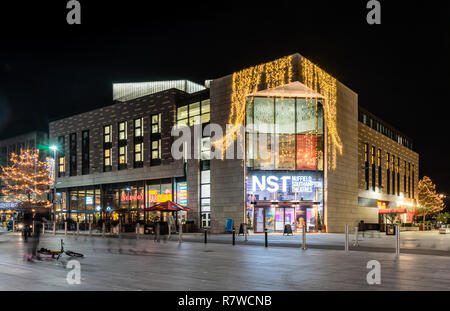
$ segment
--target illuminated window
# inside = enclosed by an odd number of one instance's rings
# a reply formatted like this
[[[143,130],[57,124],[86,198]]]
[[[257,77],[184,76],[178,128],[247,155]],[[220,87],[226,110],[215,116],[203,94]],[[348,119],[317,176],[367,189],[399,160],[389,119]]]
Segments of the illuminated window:
[[[134,137],[142,137],[144,135],[143,130],[143,118],[139,118],[134,120]]]
[[[119,165],[123,164],[127,164],[127,146],[123,146],[119,147]]]
[[[206,100],[199,101],[182,106],[177,108],[177,124],[179,127],[184,126],[192,126],[196,125],[210,122],[210,99],[204,99]]]
[[[135,168],[138,168],[143,167],[143,150],[144,146],[143,139],[144,134],[143,129],[143,118],[139,118],[134,120],[134,164],[133,164]]]
[[[111,171],[112,165],[111,155],[112,153],[112,149],[108,148],[109,149],[104,149],[104,171]]]
[[[365,165],[364,163],[365,175],[365,189],[368,190],[369,190],[369,148],[368,143],[365,143],[364,146],[364,159]]]
[[[137,167],[142,167],[143,159],[143,143],[137,143],[136,145],[135,143],[134,156],[134,166]]]
[[[154,140],[156,141],[152,141],[152,152],[151,150],[152,156],[152,160],[157,160],[161,159],[161,140]]]
[[[161,114],[155,114],[151,116],[151,128],[152,134],[161,133]]]
[[[379,190],[381,193],[382,187],[382,150],[380,149],[378,149],[377,153],[377,157],[378,175],[378,184]]]
[[[121,121],[123,122],[119,122],[118,129],[119,136],[117,137],[119,138],[118,143],[118,168],[119,170],[128,168],[127,167],[127,121]]]
[[[127,138],[127,122],[125,121],[119,123],[119,140],[126,140]]]
[[[111,137],[112,135],[112,126],[110,125],[106,125],[108,126],[104,126],[104,143],[111,143],[112,141]]]
[[[395,157],[393,154],[391,157],[391,164],[392,180],[392,192],[391,192],[394,196],[396,191],[395,184],[395,171],[394,169]]]
[[[386,190],[387,194],[390,194],[391,190],[390,192],[390,153],[387,153],[386,160],[386,178],[387,185],[386,186]]]
[[[66,167],[65,166],[66,161],[65,154],[65,136],[59,136],[58,139],[58,148],[57,152],[58,156],[58,177],[63,177],[65,174]]]
[[[400,159],[401,158],[397,157],[396,167],[397,181],[397,194],[399,197],[400,193]]]
[[[203,227],[209,227],[210,225],[210,210],[211,212],[210,205],[210,170],[204,170],[206,171],[201,171],[200,181],[201,185],[200,194],[201,198],[201,202],[202,224]]]
[[[375,152],[376,148],[373,146],[372,145],[371,152],[371,156],[372,174],[372,190],[375,191],[376,189],[376,177],[375,160]]]

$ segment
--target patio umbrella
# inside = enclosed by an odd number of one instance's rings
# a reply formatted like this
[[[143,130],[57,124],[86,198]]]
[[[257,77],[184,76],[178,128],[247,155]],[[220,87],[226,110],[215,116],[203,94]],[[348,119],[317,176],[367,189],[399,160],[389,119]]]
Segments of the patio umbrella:
[[[150,207],[151,208],[146,208],[145,211],[160,211],[164,212],[175,211],[193,211],[193,210],[187,207],[182,206],[172,201],[164,201],[166,202],[159,203]]]

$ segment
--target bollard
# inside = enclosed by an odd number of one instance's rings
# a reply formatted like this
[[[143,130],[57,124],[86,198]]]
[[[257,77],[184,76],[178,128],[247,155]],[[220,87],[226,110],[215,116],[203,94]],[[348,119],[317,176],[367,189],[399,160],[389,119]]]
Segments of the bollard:
[[[348,252],[349,250],[349,227],[347,224],[345,227],[345,251]]]
[[[12,232],[15,232],[15,220],[13,220]]]
[[[67,220],[65,223],[65,236],[67,236]]]
[[[56,235],[56,221],[54,221],[53,224],[53,235]]]
[[[355,227],[354,230],[354,241],[353,246],[357,246],[355,247],[359,246],[358,239],[358,227]]]
[[[235,245],[235,230],[233,227],[232,234],[232,245]]]
[[[92,224],[93,223],[89,222],[89,236],[92,236]]]
[[[110,236],[113,236],[113,230],[114,232],[113,226],[110,222],[109,228],[110,226],[110,233],[109,231]]]
[[[180,222],[179,227],[179,243],[182,243],[182,225]]]
[[[307,249],[306,244],[306,224],[303,224],[302,229],[302,249],[305,250]]]
[[[35,221],[33,221],[32,224],[32,233],[34,236],[35,232]]]
[[[137,223],[136,230],[137,230],[136,234],[137,232],[137,238],[139,241],[140,237],[140,223]]]
[[[118,237],[120,240],[121,236],[121,222],[119,222],[118,227]]]
[[[265,247],[268,247],[268,233],[266,228],[265,231]]]
[[[105,235],[105,224],[103,221],[102,226],[102,236],[104,239]]]
[[[248,224],[244,223],[244,241],[248,241],[248,238],[247,225]]]
[[[204,232],[204,244],[207,244],[207,230],[205,227]]]
[[[158,222],[156,226],[157,227],[156,230],[157,231],[156,234],[156,238],[157,242],[160,242],[160,223]]]
[[[76,230],[76,234],[79,235],[79,222],[77,222]]]
[[[395,226],[396,234],[396,255],[399,255],[400,253],[400,226],[398,225]]]
[[[42,234],[45,235],[45,223],[42,223]]]

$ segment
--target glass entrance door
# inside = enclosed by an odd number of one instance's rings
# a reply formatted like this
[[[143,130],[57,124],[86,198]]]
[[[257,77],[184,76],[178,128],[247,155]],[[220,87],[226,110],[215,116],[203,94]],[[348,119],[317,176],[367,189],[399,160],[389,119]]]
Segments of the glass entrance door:
[[[262,208],[255,207],[255,232],[259,233],[264,232],[264,209]]]

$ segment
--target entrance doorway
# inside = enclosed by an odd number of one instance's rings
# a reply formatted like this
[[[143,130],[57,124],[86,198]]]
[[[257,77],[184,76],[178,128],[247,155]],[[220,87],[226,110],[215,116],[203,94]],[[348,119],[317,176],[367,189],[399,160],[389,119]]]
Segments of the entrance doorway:
[[[256,233],[260,233],[264,232],[264,208],[259,207],[255,207],[255,227],[254,232]]]

